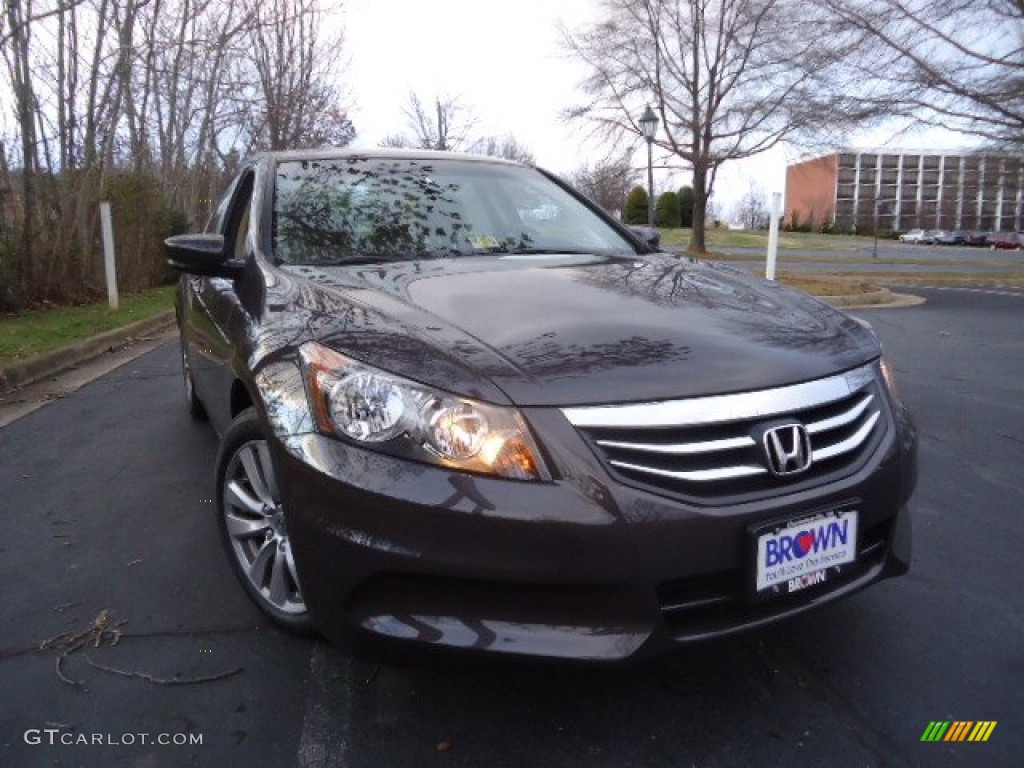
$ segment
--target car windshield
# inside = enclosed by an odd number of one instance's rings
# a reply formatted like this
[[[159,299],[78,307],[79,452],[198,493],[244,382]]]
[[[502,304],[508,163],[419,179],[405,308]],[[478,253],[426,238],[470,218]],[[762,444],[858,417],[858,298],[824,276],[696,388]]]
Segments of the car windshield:
[[[536,253],[636,253],[633,245],[573,196],[535,169],[498,163],[447,159],[404,159],[357,156],[337,159],[284,161],[276,166],[273,224],[274,255],[279,264],[328,265],[373,261],[389,261],[466,256],[489,253],[527,254]]]

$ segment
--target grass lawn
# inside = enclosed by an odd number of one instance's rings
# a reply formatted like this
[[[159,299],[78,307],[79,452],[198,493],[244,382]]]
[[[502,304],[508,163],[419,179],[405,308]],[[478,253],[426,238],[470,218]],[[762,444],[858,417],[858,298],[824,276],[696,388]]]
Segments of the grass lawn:
[[[58,307],[32,311],[17,315],[0,315],[0,366],[66,346],[100,333],[130,324],[156,315],[173,307],[174,286],[165,286],[120,297],[119,308],[116,312],[110,310],[106,302],[78,306]]]
[[[813,233],[792,233],[779,231],[779,249],[810,249],[830,251],[841,251],[852,250],[871,238],[843,235],[824,235]],[[712,251],[718,248],[736,247],[767,248],[768,231],[712,229],[707,231],[707,247]],[[666,247],[686,249],[691,235],[691,230],[687,228],[660,228],[662,246]]]
[[[824,297],[846,295],[858,295],[877,292],[880,287],[872,280],[856,279],[836,280],[813,275],[782,272],[777,275],[778,282],[815,296]]]

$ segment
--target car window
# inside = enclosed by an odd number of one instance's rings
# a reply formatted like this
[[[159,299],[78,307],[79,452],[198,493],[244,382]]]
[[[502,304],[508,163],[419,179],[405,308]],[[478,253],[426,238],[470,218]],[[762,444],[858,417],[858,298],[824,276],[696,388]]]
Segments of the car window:
[[[484,253],[521,253],[568,250],[595,253],[633,252],[633,246],[608,224],[577,199],[535,169],[494,163],[437,159],[403,159],[355,157],[336,160],[285,161],[276,167],[272,226],[275,257],[280,262],[294,264],[335,264],[367,259],[401,260],[431,257],[467,256]]]

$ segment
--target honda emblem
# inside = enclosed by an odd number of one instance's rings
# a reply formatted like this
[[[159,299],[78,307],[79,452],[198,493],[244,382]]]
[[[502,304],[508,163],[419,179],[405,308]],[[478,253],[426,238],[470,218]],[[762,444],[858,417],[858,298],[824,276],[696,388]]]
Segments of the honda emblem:
[[[765,431],[763,441],[768,467],[775,476],[788,476],[806,471],[812,464],[812,451],[810,437],[805,427],[801,424],[794,423],[770,428]]]

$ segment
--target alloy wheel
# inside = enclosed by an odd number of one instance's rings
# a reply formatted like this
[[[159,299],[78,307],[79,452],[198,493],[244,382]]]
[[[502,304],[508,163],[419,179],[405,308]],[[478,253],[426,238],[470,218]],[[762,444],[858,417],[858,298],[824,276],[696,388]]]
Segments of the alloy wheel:
[[[231,457],[223,481],[223,516],[230,547],[243,574],[256,594],[273,610],[292,616],[305,615],[306,609],[300,588],[269,448],[265,440],[251,440],[242,444]]]

